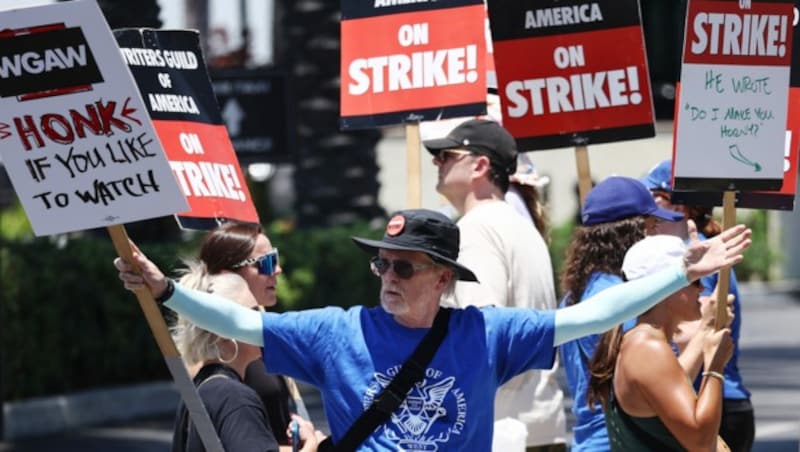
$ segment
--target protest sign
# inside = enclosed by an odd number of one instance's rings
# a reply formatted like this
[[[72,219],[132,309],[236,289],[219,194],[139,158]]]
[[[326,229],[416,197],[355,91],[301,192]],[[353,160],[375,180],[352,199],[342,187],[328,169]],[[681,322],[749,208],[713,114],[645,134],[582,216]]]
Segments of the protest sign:
[[[800,36],[797,32],[800,0],[795,0],[794,19],[792,42],[792,63],[790,73],[790,86],[789,93],[787,127],[784,144],[783,183],[779,191],[762,191],[740,192],[736,194],[735,205],[742,208],[785,210],[793,210],[797,185],[798,163],[800,156],[800,41]],[[716,192],[675,190],[672,195],[672,202],[678,204],[709,206],[722,206],[722,193]]]
[[[586,145],[655,136],[652,101],[638,0],[600,0],[589,2],[550,0],[541,1],[495,0],[488,3],[504,125],[517,140],[521,150],[535,150]]]
[[[688,7],[679,96],[676,105],[674,165],[674,187],[678,190],[778,190],[783,185],[792,36],[793,10],[791,0],[753,1],[724,1],[690,0]]]
[[[184,228],[211,229],[226,220],[259,223],[258,217],[219,111],[199,44],[199,35],[196,31],[184,30],[121,29],[114,32],[122,55],[139,87],[172,169],[190,206],[190,210],[178,214],[179,224]]]
[[[171,214],[187,209],[187,204],[177,184],[149,118],[143,102],[99,8],[94,1],[72,1],[39,7],[0,12],[0,150],[12,182],[36,234],[43,235],[106,226],[117,253],[128,262],[133,262],[131,246],[122,223]],[[219,452],[223,450],[214,428],[149,290],[138,289],[136,296],[179,391],[191,415],[206,450]]]
[[[171,172],[142,100],[99,9],[94,2],[72,2],[36,8],[12,10],[0,13],[0,151],[12,183],[35,232],[38,236],[107,226],[172,214],[186,209],[187,205]]]
[[[341,28],[341,112],[340,125],[342,129],[360,129],[456,117],[485,114],[486,78],[485,8],[482,0],[442,0],[434,2],[412,2],[343,0]]]

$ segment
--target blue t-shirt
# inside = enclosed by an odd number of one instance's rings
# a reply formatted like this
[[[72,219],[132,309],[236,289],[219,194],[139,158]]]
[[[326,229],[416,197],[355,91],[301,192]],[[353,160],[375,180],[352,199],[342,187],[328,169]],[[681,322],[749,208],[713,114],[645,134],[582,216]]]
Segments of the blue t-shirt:
[[[560,347],[562,362],[565,371],[567,382],[573,398],[572,412],[577,420],[573,430],[572,451],[609,451],[610,449],[603,410],[599,405],[594,407],[594,411],[590,410],[587,401],[587,393],[589,382],[589,374],[588,365],[593,355],[601,336],[595,334],[564,343]],[[605,289],[623,283],[622,278],[616,275],[598,272],[594,272],[590,276],[580,300],[584,300]],[[566,298],[560,302],[560,307],[564,307],[566,303]]]
[[[494,307],[480,308],[453,309],[448,333],[425,372],[425,379],[414,386],[400,408],[362,444],[361,449],[377,451],[418,450],[491,450],[494,398],[497,387],[521,372],[531,369],[550,369],[554,362],[554,312]],[[389,382],[425,335],[427,328],[405,328],[381,308],[366,308],[358,306],[346,310],[332,307],[293,313],[263,313],[266,368],[271,372],[291,376],[314,385],[320,389],[334,442],[342,437],[355,420]]]
[[[733,355],[726,365],[723,372],[725,379],[723,385],[723,395],[724,399],[749,399],[750,393],[745,387],[740,373],[738,367],[739,343],[740,333],[742,321],[741,316],[741,304],[735,272],[731,268],[730,275],[729,293],[735,296],[733,306],[734,318],[731,328],[731,336],[734,346]],[[717,284],[718,278],[718,273],[701,278],[704,289],[702,294],[706,296],[710,295]],[[698,377],[695,381],[695,387],[698,392],[703,377]],[[701,237],[702,241],[706,237]]]

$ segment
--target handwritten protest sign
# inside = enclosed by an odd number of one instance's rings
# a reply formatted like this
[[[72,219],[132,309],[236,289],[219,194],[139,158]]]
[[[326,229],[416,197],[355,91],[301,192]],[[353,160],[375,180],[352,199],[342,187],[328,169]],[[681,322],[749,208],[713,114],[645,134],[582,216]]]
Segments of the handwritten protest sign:
[[[107,226],[172,214],[186,209],[187,205],[175,181],[137,89],[98,7],[94,2],[72,2],[41,7],[0,12],[0,153],[14,187],[37,236]]]
[[[220,115],[199,45],[199,36],[196,31],[178,30],[125,29],[115,31],[115,37],[147,104],[148,110],[176,177],[192,210],[177,215],[182,228],[210,229],[229,219],[258,224],[258,217],[233,148]]]
[[[343,0],[341,28],[341,112],[340,125],[342,129],[360,129],[447,118],[485,114],[486,79],[485,8],[482,0],[443,0],[435,2],[411,2]]]
[[[533,150],[584,145],[655,136],[654,117],[638,0],[600,0],[589,2],[565,2],[557,0],[495,0],[488,2],[504,125],[517,140],[520,149]]]
[[[778,190],[783,183],[792,36],[793,10],[791,0],[753,1],[726,1],[690,0],[688,7],[686,33],[680,83],[680,96],[676,103],[674,169],[676,189],[713,190]]]

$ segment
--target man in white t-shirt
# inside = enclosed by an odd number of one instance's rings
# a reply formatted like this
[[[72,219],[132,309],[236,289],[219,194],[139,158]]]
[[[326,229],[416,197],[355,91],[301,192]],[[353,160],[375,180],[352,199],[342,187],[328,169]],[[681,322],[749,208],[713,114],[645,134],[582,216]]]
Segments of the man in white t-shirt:
[[[472,269],[482,284],[457,283],[454,298],[444,302],[462,307],[489,305],[554,309],[556,304],[551,261],[546,243],[536,228],[503,199],[509,184],[509,177],[516,169],[517,153],[515,140],[502,126],[493,121],[477,119],[467,121],[455,128],[444,138],[424,141],[424,145],[434,157],[434,164],[439,168],[437,190],[463,215],[458,222],[461,238],[458,262]],[[527,451],[551,451],[566,450],[566,432],[562,393],[555,378],[558,363],[550,370],[527,371],[500,387],[495,398],[495,421],[510,417],[527,425]]]

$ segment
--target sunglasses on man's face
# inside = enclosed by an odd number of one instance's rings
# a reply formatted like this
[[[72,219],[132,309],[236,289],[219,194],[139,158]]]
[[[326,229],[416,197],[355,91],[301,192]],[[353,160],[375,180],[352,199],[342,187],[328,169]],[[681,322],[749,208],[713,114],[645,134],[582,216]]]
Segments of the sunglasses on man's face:
[[[393,260],[375,256],[370,261],[370,270],[377,276],[382,276],[392,267],[394,272],[400,279],[409,279],[413,277],[416,272],[432,267],[436,266],[436,264],[415,264],[409,261],[401,259]]]
[[[457,156],[462,156],[474,154],[471,152],[466,150],[456,149],[445,149],[440,151],[434,157],[434,159],[437,163],[442,164],[446,163],[448,160],[450,155]]]
[[[278,250],[277,248],[261,256],[250,258],[243,261],[231,267],[236,269],[251,265],[256,265],[259,274],[271,276],[276,273],[279,263],[279,257]]]

